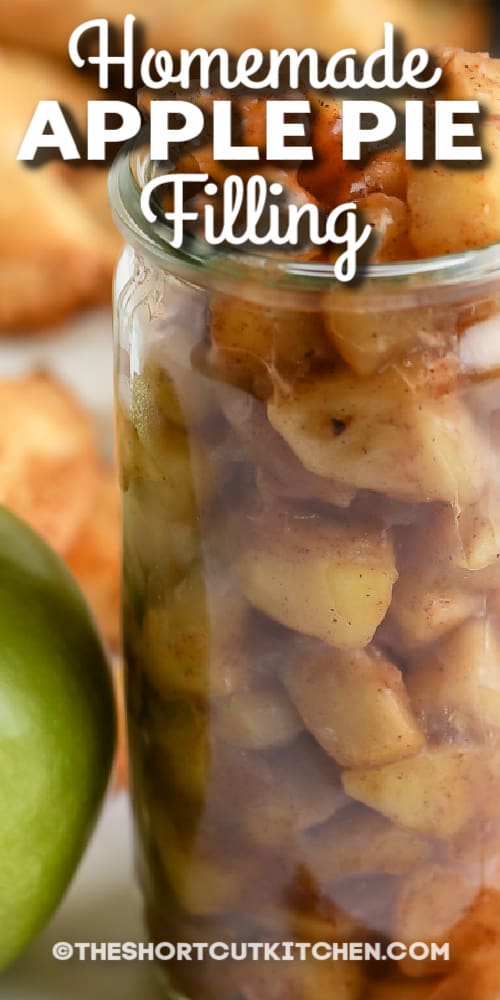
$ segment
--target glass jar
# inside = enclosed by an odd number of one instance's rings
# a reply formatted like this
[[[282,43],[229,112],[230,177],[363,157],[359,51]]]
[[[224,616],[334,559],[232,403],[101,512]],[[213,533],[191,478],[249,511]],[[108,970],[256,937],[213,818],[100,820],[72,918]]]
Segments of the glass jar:
[[[110,182],[115,215],[127,242],[116,278],[117,417],[125,519],[124,620],[132,783],[139,867],[151,940],[191,946],[163,964],[167,989],[197,1000],[491,1000],[500,996],[500,565],[500,256],[498,246],[447,258],[371,268],[355,289],[335,285],[331,267],[204,250],[195,244],[174,253],[160,224],[151,229],[138,210],[144,163],[137,153],[116,163]]]

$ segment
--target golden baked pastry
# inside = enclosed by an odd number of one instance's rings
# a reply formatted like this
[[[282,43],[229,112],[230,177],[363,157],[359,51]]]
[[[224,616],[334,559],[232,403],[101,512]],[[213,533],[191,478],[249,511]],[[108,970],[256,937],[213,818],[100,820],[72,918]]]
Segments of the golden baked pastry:
[[[429,3],[418,0],[369,0],[294,0],[276,0],[271,4],[264,0],[235,0],[229,4],[221,0],[210,5],[209,16],[203,0],[142,0],[135,11],[146,27],[148,43],[173,50],[182,46],[224,46],[236,51],[249,46],[269,47],[274,46],[312,46],[331,51],[350,45],[367,50],[379,44],[384,21],[391,21],[406,31],[408,43],[431,46],[439,41],[470,48],[487,46],[489,41],[488,5],[482,0],[435,0]],[[60,56],[66,55],[68,37],[76,26],[91,18],[106,17],[120,24],[132,7],[124,0],[75,0],[70,4],[54,0],[20,0],[14,5],[8,0],[0,0],[0,41],[15,45],[23,45]]]
[[[63,385],[47,373],[40,372],[0,382],[0,409],[7,418],[2,422],[0,432],[0,502],[10,508],[36,530],[60,553],[65,553],[71,547],[94,504],[99,482],[99,459],[95,433],[91,418]]]
[[[107,206],[105,171],[90,167],[81,170],[56,161],[37,168],[16,161],[19,146],[37,103],[41,98],[63,100],[83,128],[85,120],[87,100],[100,96],[89,81],[75,70],[27,53],[0,51],[0,91],[9,98],[4,100],[0,125],[0,330],[9,332],[44,327],[59,320],[79,307],[109,300],[113,268],[119,252],[120,240],[113,227]]]
[[[2,423],[0,434],[0,503],[10,508],[41,534],[64,559],[75,576],[88,601],[107,643],[114,649],[119,645],[120,619],[119,607],[121,543],[120,504],[117,471],[104,465],[100,456],[96,430],[91,417],[66,387],[50,374],[40,371],[18,378],[0,380],[0,407],[9,418]]]

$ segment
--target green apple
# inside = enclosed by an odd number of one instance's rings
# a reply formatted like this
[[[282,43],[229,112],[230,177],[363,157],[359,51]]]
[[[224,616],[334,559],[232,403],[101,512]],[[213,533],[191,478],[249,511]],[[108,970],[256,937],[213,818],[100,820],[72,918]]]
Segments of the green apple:
[[[96,818],[107,784],[113,755],[115,732],[113,693],[108,667],[96,628],[80,592],[62,562],[37,535],[5,509],[0,507],[0,970],[14,960],[44,924],[61,899],[79,861]]]

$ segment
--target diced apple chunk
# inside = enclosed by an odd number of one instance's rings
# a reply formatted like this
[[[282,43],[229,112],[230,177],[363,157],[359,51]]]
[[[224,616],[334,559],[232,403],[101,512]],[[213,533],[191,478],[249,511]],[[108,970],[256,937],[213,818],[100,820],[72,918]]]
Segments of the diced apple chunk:
[[[431,748],[419,755],[380,767],[345,770],[342,777],[345,791],[351,797],[378,811],[397,824],[426,835],[444,838],[450,837],[462,830],[474,817],[484,797],[498,794],[498,762],[485,750],[451,745]]]
[[[485,247],[500,240],[500,131],[497,119],[483,125],[481,132],[481,143],[484,158],[479,170],[470,171],[453,169],[441,163],[434,163],[424,168],[408,165],[409,176],[408,189],[409,229],[410,239],[421,258],[463,252],[469,249]]]
[[[376,245],[370,263],[381,263],[411,260],[415,255],[408,238],[408,214],[405,202],[396,197],[377,192],[360,199],[357,204],[364,220],[372,226],[376,241]]]
[[[394,935],[395,939],[409,946],[415,942],[442,944],[449,944],[451,962],[466,956],[451,946],[456,930],[477,899],[481,887],[478,880],[455,868],[432,865],[416,870],[403,882],[396,905]],[[440,962],[431,959],[418,960],[408,957],[400,962],[403,972],[418,977],[441,973],[450,965],[444,959]]]
[[[246,749],[263,749],[274,746],[286,745],[296,738],[303,729],[303,724],[299,715],[282,689],[277,686],[268,686],[249,690],[238,691],[213,702],[211,710],[212,716],[211,727],[214,738]]]
[[[150,734],[148,740],[148,762],[161,786],[166,789],[174,789],[176,795],[198,804],[203,802],[208,780],[210,760],[210,723],[208,714],[198,703],[180,699],[165,703],[157,702],[152,709]]]
[[[327,333],[341,356],[358,375],[372,375],[389,363],[410,354],[417,348],[430,351],[443,350],[452,344],[453,325],[450,321],[450,314],[427,306],[388,311],[373,308],[368,298],[364,300],[362,291],[356,290],[356,296],[344,290],[335,289],[325,297],[323,308]]]
[[[134,425],[128,418],[122,418],[122,459],[126,477],[125,488],[131,480],[138,479],[155,483],[165,522],[177,522],[194,521],[203,507],[208,504],[213,495],[214,485],[211,465],[204,445],[193,436],[189,437],[185,432],[173,425],[159,425],[155,422]]]
[[[335,96],[310,90],[307,94],[312,110],[310,139],[314,154],[313,161],[301,163],[298,172],[298,180],[301,185],[323,204],[327,204],[343,179],[345,174],[351,174],[351,165],[342,159],[342,102]]]
[[[345,652],[299,644],[297,659],[283,670],[282,677],[291,699],[301,715],[307,728],[326,751],[334,757],[342,767],[376,766],[418,753],[424,745],[424,737],[413,714],[400,671],[374,648]]]
[[[374,154],[367,163],[363,165],[363,175],[367,194],[382,193],[390,197],[406,201],[406,187],[407,189],[405,150],[403,144]]]
[[[380,941],[380,937],[390,937],[393,921],[393,913],[396,894],[400,879],[396,876],[377,874],[370,874],[363,876],[356,876],[338,881],[329,889],[330,897],[334,904],[348,914],[361,925],[361,935],[356,940],[375,939]]]
[[[486,491],[476,503],[455,510],[449,506],[438,506],[428,511],[426,516],[421,519],[419,525],[411,531],[406,549],[409,560],[423,560],[423,553],[428,548],[432,549],[435,573],[465,585],[467,589],[487,589],[500,585],[500,499],[495,487]]]
[[[500,891],[484,886],[484,873],[479,867],[475,870],[434,865],[418,870],[403,883],[397,904],[394,931],[398,939],[409,944],[415,941],[449,944],[449,961],[403,959],[399,965],[407,975],[418,977],[457,969],[456,976],[452,975],[448,984],[432,993],[430,1000],[454,1000],[458,997],[468,1000],[472,996],[477,996],[477,1000],[495,1000],[500,981],[499,974],[498,949],[500,945]],[[465,981],[470,985],[468,970],[476,965],[490,972],[477,980],[484,987],[488,984],[487,992],[453,992],[452,985],[456,988],[461,974],[465,974]],[[494,984],[495,989],[492,993],[488,988]]]
[[[500,584],[500,515],[497,498],[489,491],[476,503],[455,512],[451,506],[431,509],[418,525],[400,537],[400,574],[394,593],[388,621],[397,625],[404,643],[409,648],[430,644],[444,636],[466,620],[484,611],[486,604],[486,592]]]
[[[331,503],[339,507],[349,507],[356,493],[355,488],[315,475],[307,470],[269,422],[265,404],[232,385],[218,384],[217,395],[223,413],[235,434],[233,443],[230,438],[226,443],[228,459],[243,461],[256,465],[258,483],[261,491],[290,499],[303,499]]]
[[[444,97],[448,100],[478,100],[483,108],[493,115],[500,115],[500,60],[491,58],[485,53],[472,53],[457,49],[453,50],[445,49],[440,54],[440,61],[443,66]]]
[[[401,571],[393,596],[390,612],[387,621],[388,627],[395,625],[401,639],[403,648],[411,649],[430,644],[440,639],[469,618],[481,612],[484,607],[484,598],[480,591],[468,589],[450,564],[435,563],[432,545],[428,543],[417,559],[401,558]]]
[[[470,737],[488,742],[493,732],[500,730],[500,636],[498,626],[491,618],[475,618],[466,622],[413,662],[406,676],[407,689],[417,716],[422,719],[428,732],[432,734],[437,733],[441,739]]]
[[[134,377],[132,413],[142,425],[146,414],[153,423],[168,422],[188,431],[198,427],[202,432],[217,418],[214,390],[214,382],[193,359],[198,359],[205,334],[204,323],[205,311],[204,304],[189,312],[189,320],[182,325],[165,321],[158,339],[154,338],[147,345],[141,374]]]
[[[471,417],[450,386],[450,391],[435,391],[432,385],[434,376],[413,367],[399,369],[391,368],[371,377],[362,378],[340,373],[297,386],[291,394],[277,392],[268,406],[269,419],[309,471],[357,487],[382,492],[394,498],[419,501],[442,500],[459,504],[475,502],[485,483],[485,446]]]
[[[239,905],[247,889],[252,885],[257,873],[258,858],[251,859],[243,851],[239,853],[231,846],[225,845],[224,850],[216,838],[203,835],[199,838],[187,837],[176,829],[166,808],[156,802],[154,812],[154,824],[152,823],[157,849],[166,878],[182,908],[191,914],[203,917],[222,912]]]
[[[308,870],[322,889],[343,878],[373,874],[402,875],[421,865],[430,854],[431,844],[421,836],[397,826],[373,811],[358,805],[353,805],[318,827],[305,833],[300,843],[300,855]]]
[[[242,789],[240,813],[245,827],[255,842],[262,846],[279,848],[305,830],[323,822],[344,807],[347,801],[341,786],[337,771],[332,763],[309,737],[303,737],[292,746],[280,751],[274,751],[267,754],[260,761],[255,761],[255,781],[252,783],[252,761],[248,762],[251,785],[247,794]]]
[[[237,515],[230,533],[234,540],[232,558],[245,595],[254,606],[284,626],[342,648],[359,648],[368,644],[389,607],[393,585],[397,576],[390,536],[387,532],[353,520],[347,524],[314,516],[305,517],[285,507],[274,506],[247,518]]]
[[[156,482],[141,478],[132,478],[123,493],[124,547],[124,590],[126,595],[130,596],[131,604],[158,603],[171,587],[178,583],[201,556],[201,538],[197,519],[177,521],[171,519],[164,503],[161,488]]]
[[[211,304],[211,346],[209,363],[232,384],[254,389],[258,395],[266,396],[270,392],[275,371],[290,377],[300,376],[316,361],[334,356],[316,313],[272,309],[253,302],[244,302],[240,299],[224,295],[214,295]]]
[[[155,420],[158,424],[162,417],[181,431],[186,431],[186,424],[180,401],[174,384],[168,373],[157,365],[151,358],[145,361],[141,374],[134,375],[132,382],[131,414],[134,424],[143,429],[147,421]]]
[[[253,673],[250,654],[244,643],[250,607],[232,581],[224,575],[220,580],[205,581],[203,568],[197,565],[174,589],[169,603],[165,606],[150,606],[144,617],[142,635],[142,654],[145,672],[156,690],[167,700],[178,694],[188,694],[204,697],[210,695],[221,696],[247,686]]]
[[[460,833],[446,844],[445,858],[451,862],[466,866],[471,870],[475,868],[482,872],[485,884],[496,884],[500,870],[500,811],[493,808],[486,817],[479,812],[475,821],[469,825]]]

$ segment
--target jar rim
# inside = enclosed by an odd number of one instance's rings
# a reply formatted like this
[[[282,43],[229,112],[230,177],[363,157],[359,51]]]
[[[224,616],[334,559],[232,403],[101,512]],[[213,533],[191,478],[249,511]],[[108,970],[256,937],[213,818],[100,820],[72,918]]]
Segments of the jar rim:
[[[357,282],[347,286],[336,279],[333,264],[280,257],[234,249],[230,251],[210,246],[194,236],[187,236],[181,249],[173,248],[167,237],[172,229],[166,221],[148,222],[141,211],[140,198],[148,160],[134,142],[123,148],[115,159],[110,170],[108,188],[114,220],[125,239],[159,267],[181,278],[203,286],[222,281],[228,290],[233,285],[264,285],[271,290],[294,290],[299,293],[321,294],[335,286],[343,290],[359,286]],[[500,240],[490,245],[457,253],[389,264],[372,264],[358,268],[363,287],[368,285],[371,291],[387,294],[389,289],[418,296],[419,291],[452,286],[487,284],[500,279]]]

